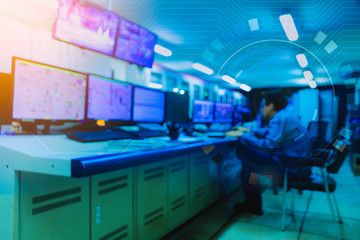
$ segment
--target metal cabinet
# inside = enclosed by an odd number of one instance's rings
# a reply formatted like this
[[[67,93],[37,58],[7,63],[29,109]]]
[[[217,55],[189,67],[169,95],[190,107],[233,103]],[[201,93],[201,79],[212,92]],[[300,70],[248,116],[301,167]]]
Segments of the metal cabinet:
[[[173,229],[185,221],[189,214],[189,198],[188,191],[189,187],[188,186],[188,156],[174,158],[169,161],[169,182],[168,180],[169,188],[169,198],[168,202],[169,220],[169,231]]]
[[[89,239],[90,228],[89,227],[89,178],[75,179],[66,177],[20,172],[20,179],[19,217],[19,239],[24,240],[33,240],[44,239],[61,240],[65,239],[70,240]]]
[[[137,167],[136,200],[136,214],[137,218],[136,223],[137,234],[136,239],[144,240],[145,239],[158,239],[167,232],[167,205],[168,199],[167,166],[167,162],[163,161]]]
[[[208,200],[208,204],[211,204],[215,202],[220,199],[221,190],[220,179],[220,171],[218,166],[215,162],[211,161],[209,161],[209,189]]]
[[[207,206],[208,202],[208,193],[209,189],[208,185],[209,167],[209,156],[202,151],[194,153],[189,156],[189,185],[190,207],[190,217],[196,214]]]
[[[91,177],[91,235],[93,240],[133,239],[133,208],[134,204],[133,191],[133,168],[97,175]]]

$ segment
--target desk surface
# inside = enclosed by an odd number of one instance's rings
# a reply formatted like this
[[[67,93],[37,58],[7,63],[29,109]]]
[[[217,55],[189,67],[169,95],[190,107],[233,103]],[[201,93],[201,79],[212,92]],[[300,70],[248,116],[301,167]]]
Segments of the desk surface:
[[[169,142],[169,137],[154,138],[144,141],[138,142],[130,140],[125,140],[102,142],[83,143],[74,141],[69,139],[64,135],[28,135],[8,136],[4,135],[0,137],[0,145],[1,161],[14,170],[65,176],[74,177],[80,177],[89,176],[117,169],[125,168],[153,162],[176,156],[184,155],[196,151],[207,145],[217,145],[237,141],[232,138],[216,139],[209,139],[203,138],[195,139],[183,138],[176,142]]]

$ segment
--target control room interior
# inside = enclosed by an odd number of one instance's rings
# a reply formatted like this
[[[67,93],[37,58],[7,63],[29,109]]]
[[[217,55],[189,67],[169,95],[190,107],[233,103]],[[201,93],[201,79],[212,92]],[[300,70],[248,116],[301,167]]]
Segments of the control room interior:
[[[157,0],[0,0],[0,195],[0,240],[109,240],[122,239],[147,240],[166,239],[177,240],[308,239],[329,240],[333,239],[360,240],[360,2],[356,0],[276,0],[272,1],[254,0],[190,0],[179,1]]]

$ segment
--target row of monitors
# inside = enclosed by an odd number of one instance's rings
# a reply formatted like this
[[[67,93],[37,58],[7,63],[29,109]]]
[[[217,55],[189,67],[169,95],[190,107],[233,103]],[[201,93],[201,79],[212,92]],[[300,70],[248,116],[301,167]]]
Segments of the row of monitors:
[[[147,67],[152,67],[154,56],[154,48],[157,41],[157,35],[138,25],[124,18],[120,17],[115,13],[88,3],[78,0],[59,0],[59,4],[58,13],[54,27],[53,33],[53,37],[58,40],[62,41],[95,51]]]
[[[208,101],[204,100],[195,100],[193,106],[193,117],[192,121],[195,123],[233,123],[244,122],[246,116],[248,116],[250,112],[250,109],[246,107],[238,105],[235,106],[230,103],[225,103]]]
[[[180,123],[188,121],[188,110],[189,100],[188,96],[154,90],[141,87],[111,79],[106,78],[94,75],[89,75],[43,64],[27,60],[13,57],[13,68],[12,72],[14,81],[12,115],[12,119],[54,120],[61,121],[82,121],[86,119],[99,119],[123,121],[146,122],[152,122],[175,121]]]
[[[160,123],[164,121],[170,121],[185,124],[188,120],[189,100],[188,96],[154,90],[137,86],[127,83],[94,75],[90,75],[14,57],[12,71],[14,81],[12,115],[12,119],[20,119],[78,121],[89,119],[102,119],[106,120]],[[236,115],[239,111],[238,106],[234,107],[229,103],[222,103],[195,99],[193,107],[193,123],[210,123],[215,122],[224,123],[239,122]]]

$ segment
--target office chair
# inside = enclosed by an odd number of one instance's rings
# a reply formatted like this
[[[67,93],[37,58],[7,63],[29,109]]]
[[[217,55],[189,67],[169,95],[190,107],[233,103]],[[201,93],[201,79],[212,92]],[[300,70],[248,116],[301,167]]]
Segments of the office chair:
[[[284,231],[285,229],[286,201],[287,191],[290,189],[296,189],[300,191],[305,190],[326,192],[332,216],[334,220],[339,222],[339,237],[341,240],[341,229],[340,225],[342,221],[334,193],[336,186],[335,180],[329,176],[329,173],[337,173],[345,159],[350,151],[350,143],[341,140],[342,144],[338,145],[336,139],[332,145],[332,151],[322,151],[309,158],[303,159],[288,159],[288,161],[281,166],[284,168],[284,182],[283,187],[284,193],[283,198],[282,221],[281,230]],[[311,179],[301,182],[294,182],[288,179],[289,175],[289,170],[310,167],[320,167],[323,181],[323,184],[316,183]],[[294,209],[294,196],[292,199],[292,204],[291,215],[293,215]],[[337,217],[335,214],[333,204],[334,204]],[[333,201],[330,200],[332,195]]]
[[[327,121],[310,121],[308,125],[307,129],[310,135],[311,139],[311,148],[312,150],[318,148],[320,148],[327,144],[325,140],[326,139],[326,135],[329,124],[329,122]]]

